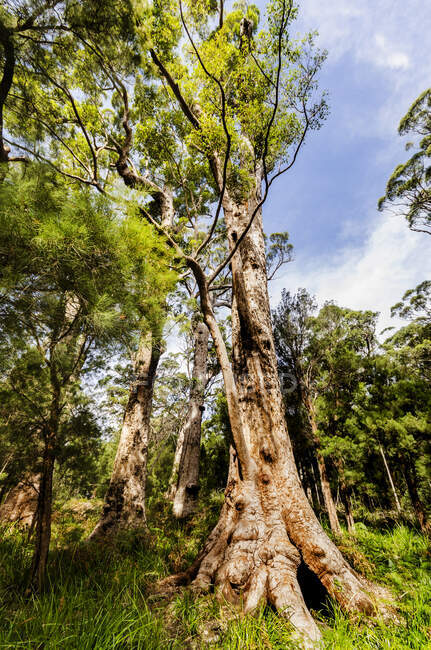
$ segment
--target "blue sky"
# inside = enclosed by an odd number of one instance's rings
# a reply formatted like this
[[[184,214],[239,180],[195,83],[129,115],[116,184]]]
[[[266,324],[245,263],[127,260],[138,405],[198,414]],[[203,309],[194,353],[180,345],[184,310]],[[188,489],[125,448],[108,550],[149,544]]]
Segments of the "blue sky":
[[[389,212],[378,213],[376,204],[395,165],[406,158],[403,141],[397,134],[398,123],[418,94],[431,85],[431,5],[430,1],[368,0],[301,0],[300,17],[294,30],[318,29],[318,45],[328,50],[329,56],[321,75],[321,86],[329,92],[330,116],[320,131],[311,135],[294,168],[276,184],[263,212],[266,232],[288,230],[295,249],[295,261],[282,269],[270,288],[273,305],[277,303],[283,286],[292,291],[304,286],[315,294],[320,303],[331,298],[343,306],[359,309],[373,309],[381,312],[380,327],[399,324],[390,320],[390,306],[399,300],[404,291],[431,276],[431,237],[409,231],[405,221]]]

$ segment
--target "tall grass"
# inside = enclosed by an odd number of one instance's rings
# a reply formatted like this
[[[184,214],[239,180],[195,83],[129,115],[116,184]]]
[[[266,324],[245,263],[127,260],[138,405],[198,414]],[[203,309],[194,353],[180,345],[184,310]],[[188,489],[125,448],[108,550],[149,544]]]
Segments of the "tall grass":
[[[11,527],[0,532],[0,648],[123,649],[156,649],[211,648],[223,650],[286,649],[298,647],[288,622],[268,607],[251,616],[244,617],[226,605],[220,605],[212,595],[196,596],[186,589],[170,601],[154,595],[153,587],[158,578],[185,567],[194,556],[214,522],[219,506],[216,498],[190,524],[183,526],[173,522],[167,509],[162,508],[154,515],[150,534],[144,538],[125,536],[117,547],[99,548],[82,542],[94,522],[88,513],[82,517],[63,513],[55,520],[53,550],[50,556],[47,588],[43,594],[27,598],[23,595],[26,575],[31,559],[31,545],[19,530]],[[425,537],[403,526],[397,526],[391,530],[373,530],[359,524],[356,539],[344,537],[342,550],[352,564],[369,578],[387,585],[395,594],[400,617],[400,624],[386,624],[382,621],[350,620],[332,603],[329,611],[315,612],[321,624],[323,635],[322,647],[335,650],[354,649],[431,649],[431,554],[429,542]]]

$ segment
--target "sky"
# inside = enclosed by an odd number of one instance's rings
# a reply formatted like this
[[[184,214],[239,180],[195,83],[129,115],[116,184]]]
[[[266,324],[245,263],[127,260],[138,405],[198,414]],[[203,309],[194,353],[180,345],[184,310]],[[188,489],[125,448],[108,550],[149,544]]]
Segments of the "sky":
[[[431,3],[427,0],[300,0],[300,15],[293,32],[318,29],[318,46],[328,50],[328,57],[320,77],[320,87],[329,91],[330,116],[319,132],[312,132],[293,169],[273,185],[271,195],[264,208],[264,225],[267,233],[287,230],[294,246],[295,260],[281,269],[270,287],[272,305],[277,305],[283,288],[294,291],[303,286],[317,297],[319,304],[331,299],[344,308],[380,310],[379,329],[401,324],[390,317],[390,307],[400,299],[406,290],[431,277],[431,236],[412,232],[403,218],[390,212],[377,212],[377,200],[384,194],[386,183],[395,166],[406,159],[405,142],[397,133],[398,123],[417,96],[431,84]]]

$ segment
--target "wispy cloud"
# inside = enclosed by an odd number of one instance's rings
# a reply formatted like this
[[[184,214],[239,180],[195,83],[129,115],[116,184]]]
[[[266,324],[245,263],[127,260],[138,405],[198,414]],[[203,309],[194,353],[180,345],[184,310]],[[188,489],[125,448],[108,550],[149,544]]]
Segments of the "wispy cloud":
[[[427,54],[431,48],[431,13],[429,3],[422,0],[410,0],[406,3],[399,0],[363,0],[359,3],[351,0],[332,0],[326,3],[319,0],[300,0],[300,26],[319,30],[319,43],[329,51],[328,65],[335,64],[347,56],[353,57],[359,65],[355,74],[371,74],[373,68],[378,69],[382,79],[390,82],[390,89],[385,103],[379,107],[374,118],[374,127],[385,133],[394,128],[415,97],[430,84],[431,74],[431,58]]]
[[[330,257],[304,261],[299,254],[296,261],[286,267],[283,275],[273,282],[270,288],[272,301],[274,305],[278,302],[283,287],[295,292],[299,287],[305,287],[316,296],[320,304],[327,300],[333,300],[341,306],[357,309],[380,311],[379,329],[401,324],[390,317],[390,309],[401,297],[406,290],[415,286],[423,280],[431,278],[431,237],[409,231],[403,218],[389,213],[377,216],[362,245],[354,247],[345,247]]]

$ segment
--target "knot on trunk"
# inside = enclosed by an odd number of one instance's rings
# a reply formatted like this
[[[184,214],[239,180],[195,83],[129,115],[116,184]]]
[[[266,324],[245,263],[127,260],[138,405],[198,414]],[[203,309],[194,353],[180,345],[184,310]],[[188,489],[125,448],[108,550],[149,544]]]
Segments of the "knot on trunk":
[[[260,449],[260,454],[264,461],[268,463],[273,463],[276,459],[276,454],[275,449],[274,449],[272,444],[271,443],[270,445],[268,441],[265,441],[262,445]]]
[[[271,476],[269,472],[263,471],[260,474],[260,480],[262,484],[266,485],[270,483],[271,481]]]
[[[191,495],[196,495],[198,492],[200,488],[199,484],[195,483],[188,483],[186,486],[186,491]]]

